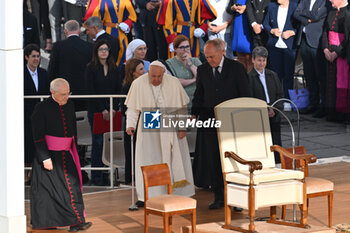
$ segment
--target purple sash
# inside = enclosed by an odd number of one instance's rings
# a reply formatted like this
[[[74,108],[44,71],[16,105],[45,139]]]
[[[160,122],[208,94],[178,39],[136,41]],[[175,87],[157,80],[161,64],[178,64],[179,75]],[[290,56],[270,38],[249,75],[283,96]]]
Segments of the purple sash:
[[[82,192],[83,192],[82,179],[80,162],[78,153],[75,145],[74,138],[75,137],[58,137],[47,135],[45,135],[45,139],[49,150],[56,151],[69,151],[71,154],[74,162],[76,166],[77,172],[79,176],[80,182],[80,187]]]

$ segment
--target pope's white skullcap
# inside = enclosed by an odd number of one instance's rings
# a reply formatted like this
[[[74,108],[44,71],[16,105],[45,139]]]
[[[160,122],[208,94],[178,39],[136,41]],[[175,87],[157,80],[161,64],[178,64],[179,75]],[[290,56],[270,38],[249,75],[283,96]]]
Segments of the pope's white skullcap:
[[[157,60],[153,61],[151,64],[150,62],[150,66],[157,66],[162,67],[165,71],[166,69],[163,63]]]

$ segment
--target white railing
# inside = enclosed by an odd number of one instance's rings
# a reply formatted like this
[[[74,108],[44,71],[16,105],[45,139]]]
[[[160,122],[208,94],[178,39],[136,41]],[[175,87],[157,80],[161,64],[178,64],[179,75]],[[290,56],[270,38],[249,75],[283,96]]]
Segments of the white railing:
[[[113,152],[113,143],[110,143],[110,163],[109,167],[105,168],[106,167],[84,167],[80,169],[83,170],[101,170],[101,171],[105,170],[109,170],[110,172],[110,188],[114,188],[114,181]],[[72,95],[68,98],[87,98],[85,99],[94,98],[109,98],[110,102],[110,109],[113,109],[113,98],[126,98],[126,95]],[[42,101],[47,98],[51,96],[49,95],[35,95],[31,96],[24,96],[24,99],[39,99]],[[113,120],[110,120],[110,138],[113,139]],[[113,111],[109,111],[110,113],[110,119],[113,119]],[[31,167],[25,167],[25,170],[31,170]]]

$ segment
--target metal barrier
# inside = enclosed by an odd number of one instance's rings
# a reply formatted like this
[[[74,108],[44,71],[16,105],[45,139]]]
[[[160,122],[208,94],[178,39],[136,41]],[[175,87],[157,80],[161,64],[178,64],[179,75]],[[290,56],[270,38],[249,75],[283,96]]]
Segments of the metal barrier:
[[[97,167],[81,168],[81,170],[101,170],[101,171],[105,170],[109,170],[110,172],[110,188],[114,188],[114,179],[113,158],[113,143],[110,143],[110,160],[111,162],[109,167],[107,168],[101,167]],[[110,109],[113,109],[113,98],[126,98],[126,95],[70,95],[69,98],[83,98],[87,99],[92,98],[109,98],[110,102]],[[39,99],[42,101],[47,98],[51,96],[49,95],[35,95],[31,96],[24,96],[24,99]],[[110,120],[110,138],[113,138],[113,120]],[[113,119],[113,113],[114,112],[110,111],[110,119]],[[33,168],[29,167],[25,167],[25,170],[30,170]]]

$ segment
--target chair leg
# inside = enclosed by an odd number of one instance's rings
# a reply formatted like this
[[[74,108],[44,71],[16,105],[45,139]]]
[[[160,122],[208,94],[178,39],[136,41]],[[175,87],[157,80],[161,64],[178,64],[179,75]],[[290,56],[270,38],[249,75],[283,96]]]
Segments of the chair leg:
[[[304,180],[303,181],[303,204],[301,204],[300,208],[301,212],[300,210],[301,217],[300,220],[300,224],[305,226],[307,223],[307,199],[306,188],[306,184]]]
[[[166,212],[163,216],[164,231],[164,233],[169,233],[169,216]]]
[[[192,229],[192,233],[196,233],[196,209],[194,209],[191,215],[191,221]]]
[[[308,215],[309,203],[310,199],[308,198],[307,197],[307,201],[306,212],[306,218]]]
[[[333,191],[331,191],[330,193],[329,191],[328,198],[328,223],[329,227],[332,227],[332,223],[333,207]]]
[[[169,231],[168,229],[169,233],[173,232],[172,231],[172,216],[169,216]]]
[[[144,216],[144,233],[148,233],[149,223],[149,217],[148,212],[145,211]]]
[[[224,195],[225,207],[224,205],[225,213],[225,224],[226,226],[230,226],[231,224],[231,210],[230,206],[227,205],[227,184],[225,180],[224,185]]]
[[[249,227],[249,231],[254,232],[255,232],[255,226],[254,222],[255,214],[255,189],[254,189],[251,184],[250,187],[248,191],[248,201],[249,221],[250,219]]]
[[[286,205],[283,205],[282,208],[281,219],[285,220],[286,218]]]
[[[271,206],[270,209],[270,219],[274,221],[276,220],[276,206]]]

